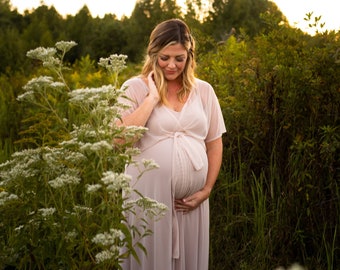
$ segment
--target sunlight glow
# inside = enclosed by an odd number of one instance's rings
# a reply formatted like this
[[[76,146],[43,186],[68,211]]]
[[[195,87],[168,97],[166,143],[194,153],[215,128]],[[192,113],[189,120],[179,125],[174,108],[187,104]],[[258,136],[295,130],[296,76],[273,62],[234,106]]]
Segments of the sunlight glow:
[[[307,23],[304,19],[307,13],[313,13],[312,17],[314,23],[314,17],[322,16],[321,17],[320,23],[325,23],[324,30],[333,30],[340,31],[339,9],[337,5],[336,1],[332,0],[276,0],[272,0],[279,8],[289,21],[290,25],[301,29],[302,31],[309,32],[308,21]]]
[[[123,15],[130,16],[136,2],[136,0],[73,0],[10,0],[10,2],[13,7],[18,9],[18,12],[22,13],[26,10],[31,10],[39,7],[42,3],[48,6],[54,6],[59,13],[64,16],[77,14],[80,9],[85,5],[88,7],[93,17],[98,17],[102,18],[104,15],[109,13],[114,14],[120,19]],[[271,0],[276,4],[289,21],[290,25],[299,28],[304,31],[308,32],[308,23],[304,20],[306,13],[313,12],[313,19],[317,16],[321,16],[321,23],[325,23],[324,29],[340,31],[339,9],[335,7],[335,0]],[[185,0],[177,0],[178,5],[182,5],[185,4]]]

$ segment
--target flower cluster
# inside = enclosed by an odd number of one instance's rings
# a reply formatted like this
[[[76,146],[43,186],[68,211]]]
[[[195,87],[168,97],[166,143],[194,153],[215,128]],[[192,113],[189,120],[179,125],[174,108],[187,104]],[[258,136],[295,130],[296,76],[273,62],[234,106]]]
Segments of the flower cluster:
[[[147,217],[152,218],[160,218],[165,215],[168,209],[166,205],[155,200],[147,197],[141,197],[135,200],[130,200],[126,202],[127,209],[128,208],[138,208],[143,211],[142,212],[146,214]]]
[[[119,256],[120,247],[119,244],[124,235],[122,231],[115,229],[110,229],[110,231],[108,232],[100,233],[95,236],[91,241],[105,248],[104,250],[96,254],[95,259],[96,257],[96,264],[100,264],[108,260],[118,260]]]
[[[9,194],[9,193],[5,191],[1,191],[0,194],[0,206],[4,205],[5,203],[13,200],[17,200],[18,198],[18,196],[14,194]]]
[[[66,185],[75,185],[79,184],[81,180],[79,176],[75,175],[73,175],[77,173],[77,171],[72,169],[68,169],[68,172],[64,174],[62,174],[56,177],[55,179],[51,180],[48,182],[51,186],[52,187],[56,189],[56,188],[60,188]]]
[[[119,73],[127,67],[125,66],[127,57],[126,55],[118,54],[120,55],[115,54],[111,54],[108,58],[100,58],[98,65],[105,67],[109,72],[118,74]]]
[[[120,55],[115,54],[113,54],[108,57],[109,58],[100,58],[98,65],[101,66],[102,66],[110,73],[114,80],[114,85],[117,86],[118,82],[118,76],[120,72],[126,68],[126,65],[125,65],[127,57],[126,55],[118,54]]]
[[[108,171],[103,173],[103,176],[101,180],[110,192],[118,192],[122,191],[126,193],[130,193],[131,192],[130,187],[131,176],[123,173],[117,173],[112,171]]]

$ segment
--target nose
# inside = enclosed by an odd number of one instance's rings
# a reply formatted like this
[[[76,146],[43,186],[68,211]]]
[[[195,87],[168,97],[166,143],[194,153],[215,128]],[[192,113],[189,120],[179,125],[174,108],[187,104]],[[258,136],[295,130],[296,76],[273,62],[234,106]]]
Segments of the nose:
[[[169,68],[175,68],[176,66],[175,60],[170,59],[168,65]]]

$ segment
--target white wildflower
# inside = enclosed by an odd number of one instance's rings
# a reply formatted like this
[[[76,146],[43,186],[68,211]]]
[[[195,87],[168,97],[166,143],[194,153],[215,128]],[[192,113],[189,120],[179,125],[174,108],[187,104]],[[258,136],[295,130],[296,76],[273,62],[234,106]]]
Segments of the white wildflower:
[[[43,61],[44,61],[49,58],[52,57],[56,54],[57,50],[54,48],[50,48],[38,47],[38,48],[28,51],[26,55],[31,58],[36,59]]]
[[[94,193],[98,191],[102,186],[103,185],[97,184],[93,184],[91,185],[87,185],[86,189],[88,193]]]
[[[144,167],[146,170],[150,170],[154,169],[159,168],[159,165],[152,159],[142,159],[142,163]]]
[[[96,152],[108,150],[111,151],[113,146],[106,141],[98,141],[100,142],[91,143],[87,143],[82,146],[81,146],[80,150],[85,151],[89,150],[92,151]]]
[[[115,253],[116,254],[120,252],[121,248],[120,247],[116,245],[112,245],[110,248],[110,251]]]
[[[37,210],[39,211],[37,212],[41,212],[39,213],[44,217],[50,216],[54,214],[56,210],[55,208],[42,208]]]
[[[141,137],[148,129],[148,128],[140,126],[126,126],[124,130],[124,134],[126,138],[135,138],[136,136]]]
[[[286,268],[282,266],[280,266],[274,269],[277,270],[287,270],[285,269],[290,270],[305,270],[305,268],[299,264],[297,263],[295,263],[290,266],[291,267]]]
[[[54,57],[50,57],[46,59],[43,62],[43,66],[49,68],[53,68],[59,65],[61,65],[61,60],[58,58]]]
[[[94,138],[98,135],[97,134],[94,130],[85,130],[84,136],[85,134],[86,138]]]
[[[55,57],[57,50],[54,48],[50,48],[38,47],[37,49],[31,50],[27,52],[27,56],[34,59],[37,59],[43,62],[43,66],[48,67],[48,68],[52,67],[52,68],[56,66],[61,65],[61,61],[60,59]]]
[[[53,88],[56,89],[64,88],[65,87],[65,83],[61,82],[53,82],[49,85]]]
[[[140,148],[133,147],[135,148],[127,148],[125,149],[125,153],[123,154],[130,156],[135,156],[139,154],[140,154],[141,150],[140,152]]]
[[[5,203],[9,201],[16,200],[18,199],[18,196],[14,194],[11,194],[5,191],[1,191],[0,194],[0,206],[4,205]]]
[[[151,218],[155,218],[155,217],[159,218],[163,217],[168,209],[166,205],[155,200],[147,197],[141,197],[135,200],[126,201],[126,205],[128,208],[132,208],[136,206],[143,210],[147,216]]]
[[[33,156],[41,155],[39,154],[43,151],[42,150],[41,148],[36,148],[38,149],[25,149],[19,152],[17,152],[13,153],[12,157],[15,158],[21,157],[25,157],[35,155]]]
[[[92,88],[78,89],[74,90],[69,93],[70,97],[70,102],[77,103],[92,103],[96,102],[109,94],[110,92],[115,91],[115,88],[111,85],[105,85],[98,88]]]
[[[102,173],[104,174],[101,180],[106,186],[108,190],[115,191],[125,190],[129,189],[130,182],[131,180],[131,176],[126,174],[121,173],[117,173],[110,171]]]
[[[86,160],[86,158],[83,153],[77,152],[69,152],[67,153],[69,154],[64,157],[66,162],[69,162],[73,164],[80,164],[80,162],[82,162]]]
[[[17,227],[13,230],[17,231],[21,231],[24,227],[24,225],[21,225]]]
[[[93,243],[98,244],[104,246],[111,246],[113,245],[120,239],[124,236],[121,230],[114,229],[110,229],[110,232],[106,232],[97,234],[92,240]]]
[[[79,144],[79,142],[77,138],[72,138],[72,139],[65,141],[64,141],[58,144],[62,147],[67,147],[78,146]]]
[[[29,101],[33,101],[34,99],[34,91],[25,91],[27,92],[22,93],[24,94],[18,95],[17,99],[18,101],[22,101],[26,100]]]
[[[59,176],[55,178],[55,179],[48,182],[51,186],[51,187],[56,188],[60,188],[68,184],[75,185],[79,184],[81,181],[81,179],[77,176],[69,174],[63,174]]]
[[[108,71],[115,73],[119,73],[120,72],[124,69],[126,68],[126,63],[127,55],[121,55],[123,54],[116,55],[118,54],[113,54],[106,58],[100,58],[98,65],[105,67]]]
[[[28,149],[19,152],[15,152],[12,156],[12,159],[0,165],[1,170],[0,171],[0,176],[4,182],[10,181],[12,179],[23,178],[27,178],[35,176],[40,172],[38,167],[41,160],[40,155],[41,149],[37,149],[33,150],[32,149]]]
[[[105,132],[99,129],[100,130],[93,130],[93,126],[92,126],[88,124],[84,124],[80,126],[73,126],[73,132],[72,130],[71,135],[74,139],[72,140],[79,140],[76,138],[89,139],[93,139],[97,138],[98,134],[100,135],[105,134]],[[77,145],[76,144],[80,145],[80,143],[78,142],[73,145]]]
[[[58,148],[48,149],[46,148],[47,152],[44,155],[44,159],[48,165],[49,169],[53,171],[58,173],[59,169],[62,169],[64,172],[64,167],[65,161],[69,164],[78,164],[83,161],[87,159],[86,158],[82,153],[70,151],[66,149]],[[76,170],[71,170],[70,168],[70,173],[74,174],[78,174]]]
[[[116,254],[116,253],[109,250],[106,250],[102,251],[95,255],[97,265],[98,264],[102,263],[108,260],[111,260],[118,256],[118,254]]]
[[[72,241],[74,238],[75,240],[78,235],[78,233],[74,230],[72,231],[67,233],[65,237],[65,240],[68,241]]]
[[[45,88],[46,86],[50,86],[54,81],[53,82],[53,77],[47,76],[39,76],[39,77],[31,79],[23,88],[24,90],[29,91],[41,91],[41,88]]]
[[[288,269],[289,270],[304,270],[305,268],[300,265],[301,264],[295,263],[291,265]]]
[[[60,41],[55,44],[56,48],[64,52],[67,52],[72,48],[77,45],[79,45],[75,42],[73,41]]]
[[[79,205],[75,205],[74,207],[74,211],[78,213],[83,211],[84,212],[91,214],[93,213],[93,212],[92,208],[84,206]]]

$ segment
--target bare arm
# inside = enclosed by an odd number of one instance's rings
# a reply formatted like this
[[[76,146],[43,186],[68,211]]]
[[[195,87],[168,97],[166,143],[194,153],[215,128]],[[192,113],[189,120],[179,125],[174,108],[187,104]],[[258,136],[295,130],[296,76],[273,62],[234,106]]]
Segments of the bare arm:
[[[180,200],[175,200],[175,208],[179,211],[188,212],[198,207],[200,203],[201,203],[209,197],[213,187],[215,183],[218,176],[222,161],[223,148],[222,139],[221,137],[217,139],[210,142],[206,143],[207,150],[208,164],[208,170],[206,183],[204,187],[199,191],[188,197]]]
[[[222,143],[222,139],[221,137],[217,139],[207,143],[206,146],[207,146],[208,166],[208,171],[206,184],[203,190],[208,193],[207,194],[207,198],[208,198],[210,194],[218,176],[220,169],[222,161],[223,147]]]

